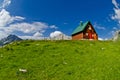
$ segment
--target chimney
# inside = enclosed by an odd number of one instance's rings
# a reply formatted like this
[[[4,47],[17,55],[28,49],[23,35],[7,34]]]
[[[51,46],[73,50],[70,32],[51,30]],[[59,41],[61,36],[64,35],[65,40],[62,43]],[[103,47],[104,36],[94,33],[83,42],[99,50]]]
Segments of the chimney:
[[[83,24],[83,21],[80,21],[80,26],[84,25]]]

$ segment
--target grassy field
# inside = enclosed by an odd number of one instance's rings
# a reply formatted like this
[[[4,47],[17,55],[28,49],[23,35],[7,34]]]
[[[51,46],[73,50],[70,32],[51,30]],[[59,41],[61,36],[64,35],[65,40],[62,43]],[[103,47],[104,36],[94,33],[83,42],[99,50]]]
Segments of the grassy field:
[[[104,41],[39,41],[25,40],[27,41],[15,42],[6,46],[2,48],[0,48],[0,80],[120,80],[120,42]],[[25,69],[28,71],[25,73],[23,73],[18,70],[20,69]]]

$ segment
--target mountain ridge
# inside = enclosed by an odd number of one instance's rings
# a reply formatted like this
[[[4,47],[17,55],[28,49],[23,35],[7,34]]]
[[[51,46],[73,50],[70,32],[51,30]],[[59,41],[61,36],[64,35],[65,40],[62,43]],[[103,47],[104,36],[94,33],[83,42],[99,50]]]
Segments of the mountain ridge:
[[[113,41],[117,41],[120,40],[120,30],[116,31],[114,36],[113,37]]]
[[[22,40],[22,39],[15,35],[10,34],[10,35],[7,36],[7,37],[0,40],[0,46],[2,46],[10,43],[15,41],[19,41]]]

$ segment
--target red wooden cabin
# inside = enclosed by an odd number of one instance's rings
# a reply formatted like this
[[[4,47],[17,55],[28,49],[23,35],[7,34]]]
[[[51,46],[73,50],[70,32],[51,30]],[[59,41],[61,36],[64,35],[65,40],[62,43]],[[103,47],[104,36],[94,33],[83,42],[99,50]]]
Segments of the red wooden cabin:
[[[91,21],[86,21],[88,22],[82,23],[73,31],[72,36],[72,40],[81,40],[85,39],[90,40],[98,40],[98,36],[95,30],[90,22]]]

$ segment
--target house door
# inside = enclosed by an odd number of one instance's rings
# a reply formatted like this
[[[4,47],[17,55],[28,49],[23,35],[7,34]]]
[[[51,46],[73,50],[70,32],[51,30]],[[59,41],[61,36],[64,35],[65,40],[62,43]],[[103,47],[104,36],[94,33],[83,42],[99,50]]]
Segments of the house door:
[[[89,39],[93,39],[92,35],[92,31],[91,30],[88,34]]]

